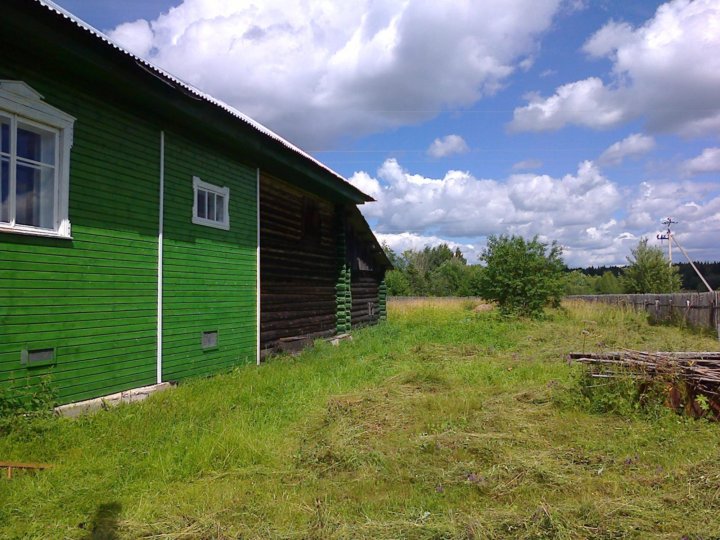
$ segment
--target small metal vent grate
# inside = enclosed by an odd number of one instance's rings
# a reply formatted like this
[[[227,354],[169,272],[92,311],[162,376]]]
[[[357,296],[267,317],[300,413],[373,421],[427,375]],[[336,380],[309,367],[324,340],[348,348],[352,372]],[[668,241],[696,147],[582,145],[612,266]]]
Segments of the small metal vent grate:
[[[28,366],[53,364],[55,361],[55,348],[46,348],[44,349],[32,349],[34,350],[24,349],[21,354],[21,363]]]
[[[218,331],[206,331],[202,333],[201,345],[203,349],[213,348],[218,346]]]

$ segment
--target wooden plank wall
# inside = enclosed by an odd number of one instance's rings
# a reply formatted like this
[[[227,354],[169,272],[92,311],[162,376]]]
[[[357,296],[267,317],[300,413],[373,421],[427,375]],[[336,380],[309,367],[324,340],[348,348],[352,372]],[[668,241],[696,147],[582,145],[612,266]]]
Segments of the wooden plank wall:
[[[173,133],[165,133],[165,178],[163,296],[163,380],[178,380],[192,376],[206,376],[255,359],[256,337],[256,170],[229,159],[226,154]],[[229,231],[192,223],[193,193],[193,175],[213,185],[229,188]],[[217,347],[202,348],[202,332],[218,332]]]
[[[46,102],[76,117],[71,163],[69,214],[73,240],[4,234],[0,236],[0,391],[28,396],[44,378],[54,390],[61,404],[155,383],[158,190],[160,144],[160,131],[136,115],[115,107],[106,97],[86,92],[75,84],[49,77],[32,62],[17,54],[5,54],[0,60],[1,78],[24,81],[45,96]],[[55,361],[48,365],[28,367],[20,362],[23,348],[34,349],[55,348]]]
[[[260,192],[261,298],[261,350],[272,349],[288,338],[330,336],[336,331],[336,310],[337,256],[335,226],[336,221],[334,205],[329,202],[268,175],[261,173]],[[320,220],[307,219],[307,207],[317,210]],[[313,226],[319,227],[319,235],[305,229]]]
[[[369,271],[365,271],[353,270],[352,277],[352,327],[362,326],[378,322],[381,314],[379,298],[379,288],[380,280],[375,272]]]
[[[599,302],[615,305],[632,307],[636,309],[646,311],[653,320],[661,322],[676,322],[697,327],[708,328],[718,331],[720,336],[720,292],[707,292],[705,293],[646,294],[577,295],[566,297],[570,299]]]
[[[353,328],[377,323],[381,317],[380,300],[380,285],[384,276],[383,269],[379,268],[377,261],[373,256],[369,244],[353,226],[349,225],[347,229],[348,248],[347,252],[348,264],[351,269],[351,290],[352,302],[351,323]]]

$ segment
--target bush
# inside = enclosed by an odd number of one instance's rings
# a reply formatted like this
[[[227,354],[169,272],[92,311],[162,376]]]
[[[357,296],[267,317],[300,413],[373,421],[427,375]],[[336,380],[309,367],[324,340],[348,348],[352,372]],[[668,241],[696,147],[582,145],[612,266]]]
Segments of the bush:
[[[541,315],[548,304],[558,306],[565,287],[564,266],[561,247],[555,242],[549,245],[539,241],[536,237],[529,241],[519,236],[493,235],[488,238],[488,243],[480,258],[487,265],[480,277],[480,290],[484,299],[497,301],[502,313],[535,317]]]
[[[38,387],[26,395],[11,388],[5,388],[0,395],[0,436],[3,436],[27,423],[34,418],[43,417],[49,417],[53,415],[53,408],[56,403],[56,396],[49,379],[44,378],[39,381]]]
[[[626,293],[670,293],[679,291],[681,287],[681,280],[677,266],[670,266],[666,260],[660,248],[648,246],[648,238],[642,238],[635,249],[631,251],[632,255],[626,258],[629,264],[623,271],[622,282]]]

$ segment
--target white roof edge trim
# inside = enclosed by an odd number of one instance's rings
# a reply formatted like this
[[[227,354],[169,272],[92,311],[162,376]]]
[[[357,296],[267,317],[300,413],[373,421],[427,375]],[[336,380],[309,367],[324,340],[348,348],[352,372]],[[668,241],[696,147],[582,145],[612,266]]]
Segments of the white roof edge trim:
[[[292,151],[319,166],[352,188],[357,190],[347,179],[323,163],[291,143],[263,125],[249,117],[230,105],[218,99],[179,79],[163,69],[132,53],[120,45],[105,34],[50,0],[34,0],[35,2],[68,19],[81,28],[123,53],[132,58],[137,62],[161,75],[190,93],[220,108],[231,115],[248,124],[258,131],[276,140]]]

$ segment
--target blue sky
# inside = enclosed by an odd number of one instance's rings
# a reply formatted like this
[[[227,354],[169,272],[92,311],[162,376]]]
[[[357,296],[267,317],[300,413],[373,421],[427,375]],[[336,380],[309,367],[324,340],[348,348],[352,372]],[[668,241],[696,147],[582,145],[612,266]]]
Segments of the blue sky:
[[[58,0],[59,4],[131,50],[194,85],[231,104],[308,151],[377,199],[363,209],[379,238],[398,250],[446,241],[461,248],[473,262],[490,234],[513,233],[560,241],[570,266],[622,263],[643,235],[654,239],[663,217],[674,216],[678,239],[697,260],[720,260],[720,1],[503,0],[440,2],[358,1],[209,0]]]

